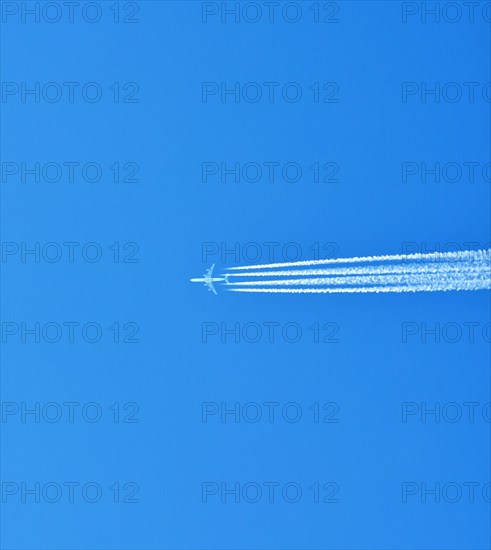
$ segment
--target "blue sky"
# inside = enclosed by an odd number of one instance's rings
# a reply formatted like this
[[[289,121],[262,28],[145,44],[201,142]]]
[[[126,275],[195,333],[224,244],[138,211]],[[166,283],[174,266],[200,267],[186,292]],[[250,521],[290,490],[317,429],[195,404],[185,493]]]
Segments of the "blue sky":
[[[317,23],[310,2],[292,3],[302,16],[294,23],[283,2],[270,23],[263,2],[248,3],[264,12],[257,24],[245,21],[242,2],[239,22],[222,19],[221,3],[144,1],[136,3],[99,3],[54,22],[55,10],[31,16],[5,10],[1,36],[2,106],[2,394],[2,462],[3,502],[1,549],[415,549],[486,549],[490,543],[489,512],[490,451],[489,292],[398,295],[297,296],[212,294],[188,282],[215,262],[217,271],[251,262],[250,250],[258,251],[258,261],[337,257],[490,247],[489,25],[479,4],[472,22],[464,11],[459,19],[443,1],[438,23],[418,3],[345,1],[318,5],[330,22]],[[56,423],[20,411],[55,402],[64,412]],[[258,182],[222,172],[248,163],[265,168]],[[303,413],[299,422],[289,422],[280,414],[269,422],[267,402],[280,412],[288,402]],[[65,488],[58,502],[49,502],[41,490],[50,482]],[[240,417],[202,416],[203,403],[212,411],[239,407]],[[261,420],[253,423],[241,414],[247,403],[260,404]],[[285,181],[282,169],[291,162],[302,169],[299,182]],[[259,502],[248,502],[242,492],[246,483],[263,488]],[[315,422],[316,403],[326,407],[338,422]],[[281,491],[289,483],[303,491],[299,502],[289,502]],[[335,489],[338,502],[315,502],[315,488],[325,486],[324,497]],[[220,173],[203,181],[204,162],[219,167]],[[207,90],[238,89],[239,95],[215,93],[203,99],[203,82]],[[302,331],[296,343],[284,336],[285,325]],[[21,492],[39,482],[40,502]],[[284,89],[303,92],[298,102],[284,100]],[[71,423],[65,402],[81,403]],[[260,327],[262,336],[253,344],[245,331]],[[118,409],[139,422],[113,421]],[[340,181],[314,181],[317,162],[322,174]],[[239,483],[240,502],[223,492]],[[66,482],[81,484],[70,503]],[[453,423],[450,403],[456,403],[463,417]],[[317,88],[336,102],[314,101]],[[102,490],[99,502],[87,502],[95,486]],[[420,411],[436,407],[442,414],[439,420]],[[477,403],[473,422],[464,403]],[[424,486],[440,493],[423,501]],[[279,488],[269,502],[265,483]],[[258,88],[263,94],[258,102],[246,99]],[[89,410],[101,410],[101,418],[91,423]],[[117,493],[139,502],[114,502]],[[265,174],[270,166],[277,168],[273,182]],[[452,488],[464,492],[452,503]],[[477,487],[472,503],[465,490]],[[329,341],[316,342],[316,331]],[[403,421],[403,411],[417,410]],[[453,181],[452,168],[463,173]]]

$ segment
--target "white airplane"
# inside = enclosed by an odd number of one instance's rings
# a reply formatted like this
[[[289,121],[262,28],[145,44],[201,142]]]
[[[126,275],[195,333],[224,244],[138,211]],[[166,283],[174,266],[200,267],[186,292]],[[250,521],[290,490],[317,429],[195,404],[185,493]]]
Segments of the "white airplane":
[[[229,284],[228,275],[226,275],[223,277],[214,277],[212,276],[215,265],[214,263],[203,275],[203,278],[191,278],[190,281],[193,282],[203,282],[207,286],[209,291],[212,291],[216,296],[217,293],[214,287],[213,282],[226,282],[226,284]]]

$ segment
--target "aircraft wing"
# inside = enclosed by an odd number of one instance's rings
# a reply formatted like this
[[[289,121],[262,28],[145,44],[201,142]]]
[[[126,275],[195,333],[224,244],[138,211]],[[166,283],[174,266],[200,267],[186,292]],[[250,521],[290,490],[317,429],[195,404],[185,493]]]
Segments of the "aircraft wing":
[[[208,287],[210,291],[211,290],[216,296],[217,294],[217,293],[212,282],[207,282],[205,283]]]
[[[205,278],[212,278],[213,271],[215,266],[215,264],[211,264],[213,265],[208,269],[204,275]]]

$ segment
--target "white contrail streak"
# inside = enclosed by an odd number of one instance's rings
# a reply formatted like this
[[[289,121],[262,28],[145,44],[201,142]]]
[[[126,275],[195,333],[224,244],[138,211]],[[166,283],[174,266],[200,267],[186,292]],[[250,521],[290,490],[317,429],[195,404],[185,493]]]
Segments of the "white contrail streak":
[[[300,294],[314,293],[319,294],[350,293],[382,293],[427,292],[445,291],[456,290],[471,290],[490,289],[489,282],[481,280],[462,282],[454,286],[445,284],[432,286],[432,285],[394,286],[378,286],[334,288],[327,287],[321,288],[239,288],[235,288],[229,290],[235,292],[262,293],[277,293]]]
[[[436,282],[451,284],[455,281],[456,283],[482,279],[479,272],[472,272],[469,276],[463,277],[458,274],[446,274],[442,272],[433,274],[411,274],[387,276],[367,276],[345,277],[294,279],[246,281],[231,283],[231,286],[246,286],[251,287],[258,286],[331,286],[384,285],[414,285],[423,282],[431,283]]]
[[[478,290],[491,288],[491,250],[481,250],[455,253],[435,253],[427,255],[401,255],[343,259],[338,261],[327,260],[331,263],[357,263],[387,261],[395,263],[387,265],[369,265],[300,270],[273,270],[261,272],[250,272],[229,274],[236,277],[255,278],[254,280],[228,282],[233,292],[294,293],[351,293],[406,292],[462,290]],[[319,261],[315,261],[307,265],[317,265]],[[279,266],[292,265],[287,263]],[[285,277],[280,279],[272,277]]]
[[[399,265],[390,265],[354,267],[328,268],[319,269],[271,271],[247,272],[231,273],[227,275],[230,277],[272,277],[287,276],[285,277],[298,276],[331,275],[363,275],[378,274],[417,273],[428,273],[437,272],[441,267],[439,264],[410,263]],[[449,267],[447,268],[458,271],[462,269],[462,263],[454,262],[442,264]]]
[[[422,254],[422,253],[373,256],[314,260],[254,265],[249,265],[229,268],[232,270],[242,270],[265,269],[303,266],[326,265],[376,262],[417,261],[443,261],[454,260],[459,261],[474,260],[481,255],[490,255],[490,250],[480,250],[476,251],[466,251],[444,252],[446,253],[437,252]]]

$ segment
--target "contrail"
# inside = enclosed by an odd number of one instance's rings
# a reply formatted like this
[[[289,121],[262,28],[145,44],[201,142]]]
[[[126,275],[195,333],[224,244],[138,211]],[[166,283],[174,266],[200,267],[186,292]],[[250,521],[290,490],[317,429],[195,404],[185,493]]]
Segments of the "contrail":
[[[269,265],[276,268],[312,265],[348,264],[355,263],[367,264],[372,261],[375,265],[369,265],[342,267],[326,267],[319,269],[273,270],[257,272],[230,273],[232,277],[256,278],[252,280],[229,282],[229,290],[235,292],[292,293],[358,293],[443,291],[456,290],[478,290],[491,288],[491,250],[474,251],[365,257],[361,258],[347,258],[336,260],[317,260],[310,262],[290,262]],[[376,265],[379,261],[388,262],[381,265]],[[267,266],[253,266],[263,269]],[[247,267],[233,269],[248,269]]]
[[[490,289],[489,285],[478,287],[474,285],[463,285],[455,288],[444,286],[440,288],[434,287],[419,286],[405,287],[393,286],[371,287],[357,287],[335,288],[239,288],[229,289],[233,292],[258,293],[277,293],[300,294],[324,294],[347,293],[385,293],[424,292],[449,291],[452,290],[469,290]]]
[[[479,272],[475,272],[465,277],[463,277],[456,273],[453,276],[447,273],[442,272],[437,274],[415,274],[409,273],[404,275],[388,276],[368,276],[321,278],[288,279],[282,280],[246,281],[231,283],[231,286],[328,286],[326,285],[339,286],[376,285],[411,285],[418,284],[419,281],[434,282],[432,281],[440,282],[444,280],[448,285],[454,282],[463,282],[481,279]]]
[[[292,262],[276,263],[243,266],[229,268],[232,270],[242,270],[265,269],[303,266],[326,265],[340,264],[361,263],[390,262],[401,261],[405,262],[414,260],[421,261],[446,261],[451,260],[464,261],[468,259],[473,259],[480,254],[489,255],[491,250],[468,251],[442,252],[405,254],[385,255],[360,257],[342,258],[318,260],[312,260]]]
[[[296,270],[247,272],[229,273],[228,277],[258,277],[283,276],[287,277],[296,276],[333,275],[393,274],[410,272],[413,273],[417,272],[426,273],[436,272],[440,269],[438,266],[434,267],[433,264],[425,264],[409,263],[404,265],[350,267],[340,268],[328,268],[318,269]],[[446,266],[450,269],[461,270],[463,264],[455,262],[449,262]]]

